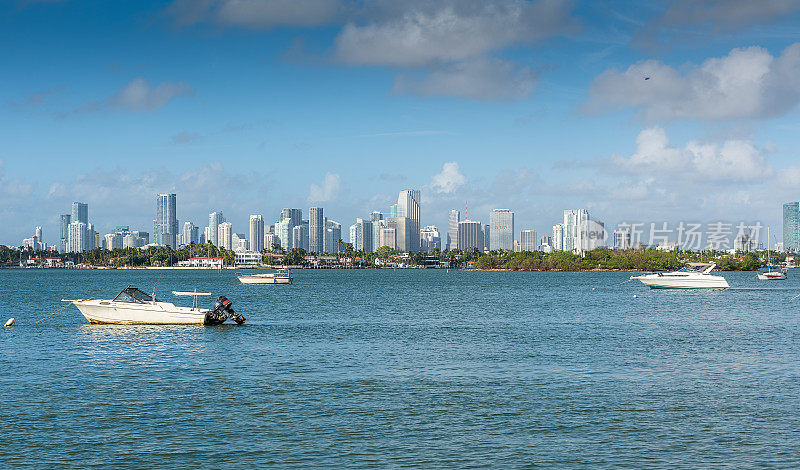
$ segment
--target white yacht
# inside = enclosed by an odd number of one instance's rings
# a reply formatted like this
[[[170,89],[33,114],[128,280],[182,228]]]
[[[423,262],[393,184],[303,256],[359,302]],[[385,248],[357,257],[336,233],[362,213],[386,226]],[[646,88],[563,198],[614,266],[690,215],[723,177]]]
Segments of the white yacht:
[[[172,303],[159,301],[154,294],[150,294],[129,285],[111,300],[93,299],[61,300],[73,303],[90,323],[105,324],[152,324],[209,325],[220,324],[229,318],[239,324],[243,323],[246,319],[241,315],[235,313],[231,307],[232,303],[225,296],[220,296],[216,301],[213,309],[197,308],[197,296],[210,296],[210,293],[172,291],[175,296],[194,296],[193,307],[186,307],[176,306]]]
[[[660,273],[652,273],[635,276],[631,276],[631,279],[639,280],[644,284],[651,288],[670,289],[726,289],[730,287],[728,283],[724,277],[710,274],[712,270],[716,267],[716,263],[688,263],[687,266],[677,271]]]
[[[242,284],[291,284],[293,280],[292,279],[291,270],[287,269],[281,269],[273,273],[269,273],[245,275],[236,275]]]

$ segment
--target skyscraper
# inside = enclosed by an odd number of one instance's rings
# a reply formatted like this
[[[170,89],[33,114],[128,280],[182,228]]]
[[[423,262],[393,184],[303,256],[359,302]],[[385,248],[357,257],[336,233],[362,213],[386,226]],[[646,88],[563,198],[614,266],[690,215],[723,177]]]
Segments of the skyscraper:
[[[785,251],[796,251],[800,250],[800,202],[791,202],[783,204],[783,247]]]
[[[339,242],[342,238],[341,229],[341,224],[335,221],[329,220],[326,219],[326,229],[324,251],[327,253],[338,253],[341,248]]]
[[[420,248],[424,251],[431,252],[437,248],[441,250],[441,241],[440,234],[436,226],[426,226],[420,230],[420,240],[421,244]]]
[[[447,236],[446,247],[447,250],[451,250],[456,249],[457,245],[458,233],[458,225],[460,221],[460,211],[454,209],[449,212],[449,220]]]
[[[199,227],[195,226],[192,222],[188,221],[184,223],[182,234],[182,243],[188,245],[192,243],[199,244]]]
[[[476,248],[481,252],[483,249],[483,237],[481,236],[482,228],[481,222],[465,220],[460,222],[459,222],[457,246],[459,250],[464,251]]]
[[[157,211],[154,229],[155,242],[160,245],[176,248],[177,246],[178,223],[176,213],[176,194],[171,193],[167,194],[161,194],[157,195]]]
[[[250,215],[249,225],[250,247],[250,251],[261,252],[264,248],[264,222],[261,215]]]
[[[564,210],[563,217],[564,221],[562,226],[563,228],[563,234],[562,251],[573,251],[576,247],[576,241],[578,222],[578,210]]]
[[[520,242],[520,246],[522,251],[537,251],[538,247],[538,238],[536,230],[522,230],[521,233]]]
[[[232,224],[228,222],[223,222],[218,225],[218,237],[219,247],[225,249],[229,250],[233,249],[233,239]]]
[[[291,219],[294,226],[301,225],[302,223],[302,209],[284,208],[281,213],[281,220],[288,218]]]
[[[60,252],[64,253],[68,252],[66,250],[69,232],[69,225],[71,222],[71,214],[61,214],[60,217]]]
[[[287,217],[279,222],[275,223],[275,234],[282,249],[287,252],[293,248],[293,232],[294,224],[291,218]]]
[[[292,234],[292,244],[293,248],[299,248],[309,252],[308,240],[309,242],[309,234],[308,232],[309,228],[309,224],[302,224],[293,227]]]
[[[410,252],[412,242],[411,239],[411,221],[406,217],[391,217],[387,219],[387,228],[394,229],[395,235],[395,249],[399,252]]]
[[[314,253],[320,253],[324,252],[324,240],[326,227],[324,221],[323,208],[319,207],[311,207],[309,210],[309,234],[308,251]]]
[[[355,242],[351,237],[351,243],[353,243],[355,250],[362,250],[366,253],[369,253],[373,251],[373,235],[372,222],[357,217],[355,225]],[[350,235],[353,235],[352,231]]]
[[[88,233],[86,225],[82,222],[70,222],[68,229],[68,240],[66,250],[69,253],[79,253],[85,251],[89,241],[87,239]]]
[[[420,233],[421,207],[420,191],[408,189],[400,192],[398,197],[397,210],[397,217],[405,217],[409,219],[408,231],[409,239],[409,245],[406,251],[411,252],[415,252],[419,251],[420,241]]]
[[[71,222],[81,222],[86,225],[88,225],[88,205],[84,203],[78,202],[73,202],[72,209]]]
[[[552,240],[553,244],[552,246],[554,250],[564,250],[564,228],[563,224],[557,224],[553,226],[553,233]]]
[[[494,209],[490,214],[490,241],[489,250],[514,250],[514,213],[507,209]]]
[[[215,246],[219,246],[218,231],[218,227],[220,224],[226,222],[222,212],[213,212],[209,214],[209,228],[207,242],[211,243]]]

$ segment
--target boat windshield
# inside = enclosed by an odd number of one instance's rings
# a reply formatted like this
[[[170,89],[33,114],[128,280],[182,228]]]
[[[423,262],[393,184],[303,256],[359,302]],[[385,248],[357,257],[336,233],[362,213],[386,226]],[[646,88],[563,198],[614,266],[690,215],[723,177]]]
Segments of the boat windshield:
[[[113,300],[119,302],[142,303],[155,301],[159,301],[149,294],[148,294],[137,288],[129,287],[122,290]]]
[[[676,272],[696,273],[701,271],[698,270],[693,268],[687,267],[685,267],[680,269]]]

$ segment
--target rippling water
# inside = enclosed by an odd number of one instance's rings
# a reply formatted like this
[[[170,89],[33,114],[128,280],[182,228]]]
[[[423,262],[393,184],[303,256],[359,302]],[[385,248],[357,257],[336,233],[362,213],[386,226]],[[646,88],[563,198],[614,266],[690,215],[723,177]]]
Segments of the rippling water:
[[[650,291],[637,282],[601,289],[627,279],[629,273],[539,273],[412,271],[296,271],[294,286],[241,286],[230,271],[108,271],[0,270],[0,318],[16,317],[18,325],[0,330],[0,463],[3,467],[88,466],[123,468],[169,468],[457,466],[548,467],[800,467],[800,300],[786,302],[800,292],[800,272],[783,282],[756,281],[754,273],[723,273],[733,288],[727,291]],[[159,297],[173,302],[169,290],[206,290],[231,298],[235,310],[249,318],[244,326],[172,327],[88,325],[74,306],[37,326],[33,323],[60,308],[60,298],[110,297],[130,283],[150,292],[160,276]]]

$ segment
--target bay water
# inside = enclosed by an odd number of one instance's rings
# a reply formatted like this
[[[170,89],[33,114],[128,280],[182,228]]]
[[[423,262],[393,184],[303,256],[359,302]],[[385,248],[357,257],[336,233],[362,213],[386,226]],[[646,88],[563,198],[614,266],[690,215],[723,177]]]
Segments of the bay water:
[[[362,467],[725,468],[800,468],[800,298],[800,280],[792,270],[788,281],[757,281],[755,273],[723,273],[733,288],[726,291],[651,291],[636,281],[621,284],[631,273],[589,272],[478,272],[431,270],[296,270],[294,285],[243,286],[230,271],[170,270],[0,270],[0,319],[16,318],[16,326],[0,329],[0,465],[4,468],[79,467],[122,468]],[[34,323],[61,308],[61,298],[110,298],[129,284],[151,292],[158,283],[158,298],[187,306],[191,299],[171,297],[170,290],[208,291],[228,297],[248,322],[211,327],[89,325],[73,305],[38,325]]]

